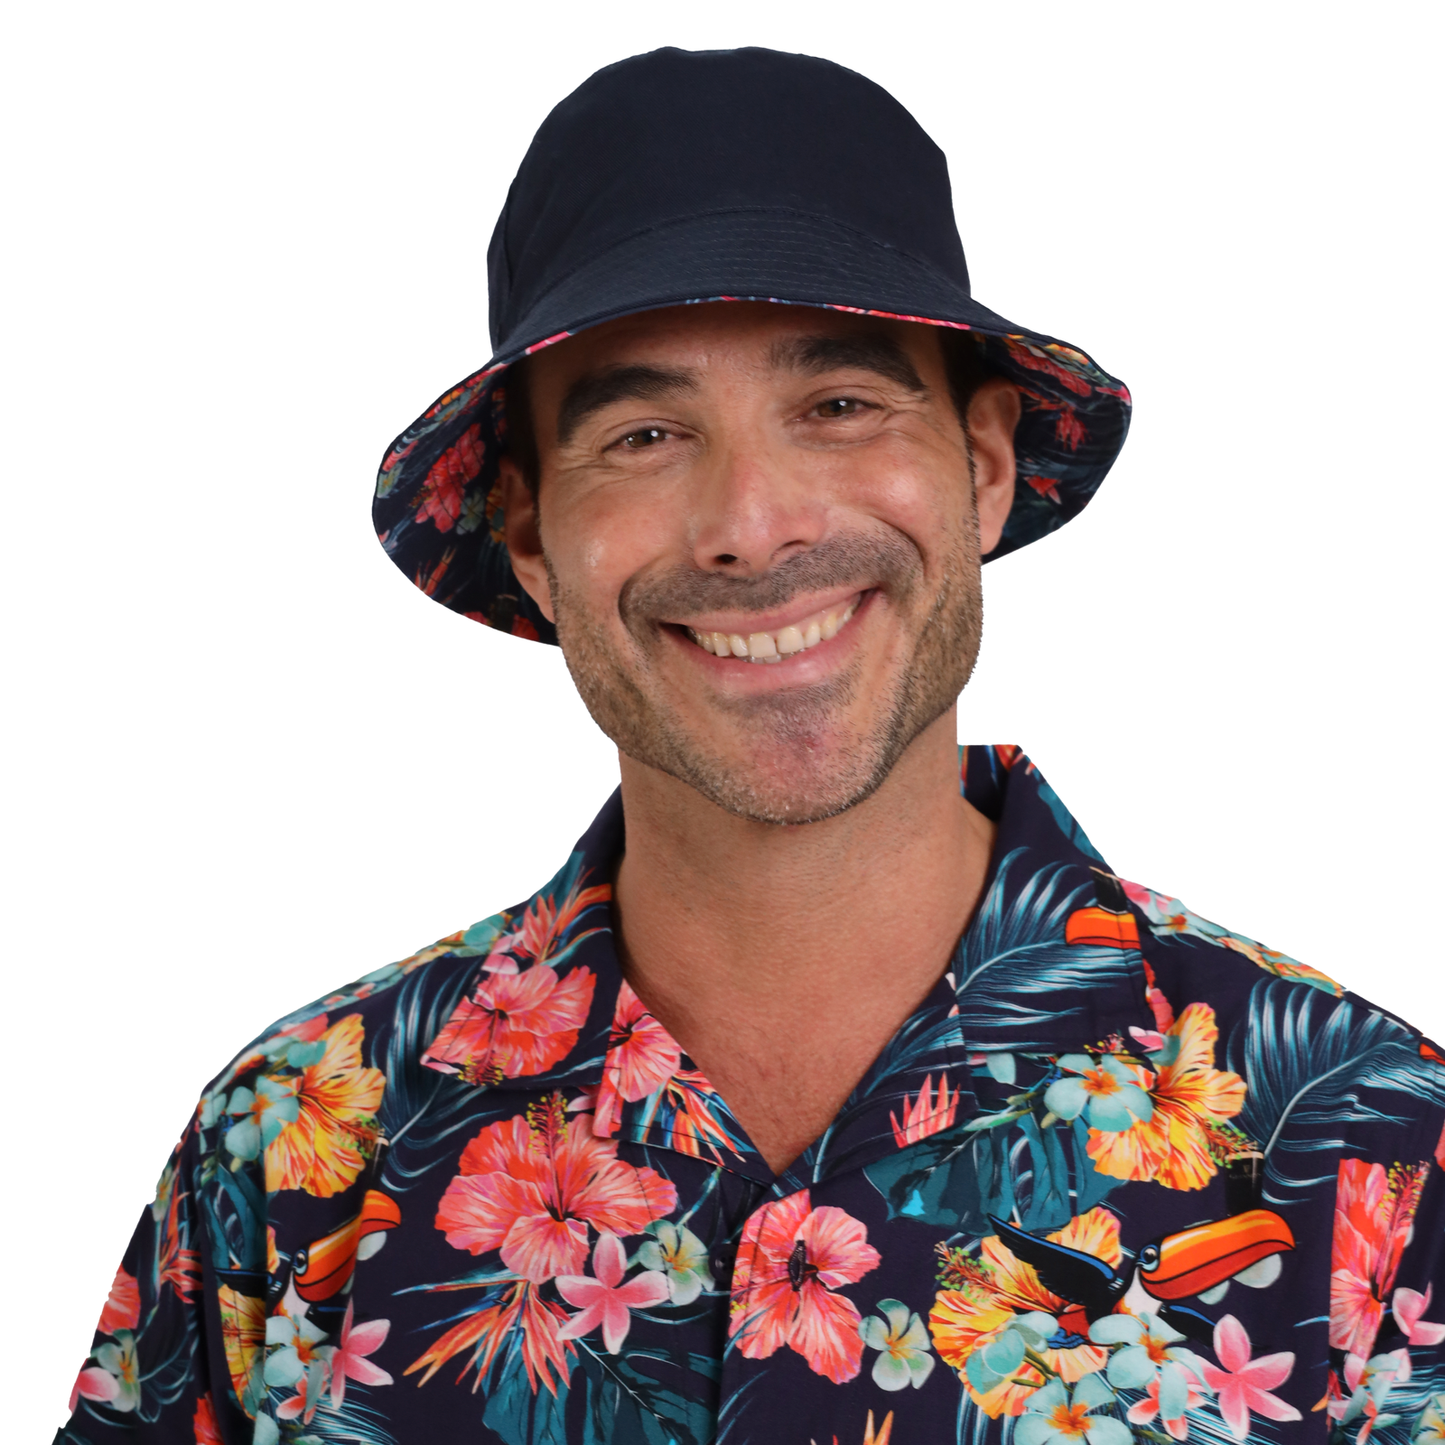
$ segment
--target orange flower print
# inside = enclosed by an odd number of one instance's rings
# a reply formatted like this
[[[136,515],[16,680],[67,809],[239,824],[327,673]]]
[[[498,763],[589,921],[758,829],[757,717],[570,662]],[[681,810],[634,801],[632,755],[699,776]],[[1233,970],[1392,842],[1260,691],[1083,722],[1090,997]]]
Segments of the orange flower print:
[[[616,1132],[622,1103],[640,1100],[659,1089],[679,1071],[682,1056],[679,1045],[645,1007],[628,984],[622,981],[612,1024],[610,1042],[596,1105],[596,1131],[607,1138]]]
[[[478,1254],[498,1249],[504,1266],[535,1284],[563,1275],[580,1275],[589,1255],[588,1226],[624,1237],[641,1233],[649,1224],[668,1215],[677,1205],[676,1187],[649,1168],[619,1162],[616,1144],[594,1136],[590,1115],[567,1116],[565,1101],[556,1095],[527,1113],[484,1127],[461,1154],[460,1169],[440,1200],[436,1222],[452,1246]]]
[[[1428,1164],[1412,1166],[1396,1165],[1387,1172],[1383,1165],[1358,1159],[1342,1160],[1338,1174],[1333,1233],[1329,1341],[1331,1346],[1365,1358],[1371,1353],[1419,1201]]]
[[[568,951],[595,930],[569,937],[569,931],[588,909],[611,900],[611,886],[604,884],[582,888],[575,877],[558,903],[552,893],[544,891],[529,905],[516,928],[496,939],[483,967],[486,972],[514,973],[519,970],[517,961],[546,962],[552,960],[563,940]]]
[[[1098,1172],[1117,1179],[1155,1181],[1167,1188],[1182,1190],[1203,1188],[1219,1168],[1209,1149],[1214,1128],[1237,1115],[1245,1102],[1246,1085],[1238,1075],[1213,1067],[1218,1032],[1214,1011],[1208,1004],[1194,1003],[1185,1008],[1169,1029],[1164,1041],[1179,1040],[1172,1062],[1159,1066],[1154,1084],[1147,1090],[1154,1106],[1152,1116],[1118,1132],[1090,1129],[1087,1150]]]
[[[1040,1312],[1057,1317],[1065,1312],[1069,1303],[1042,1286],[1034,1267],[1020,1260],[995,1235],[983,1239],[979,1259],[947,1271],[955,1276],[950,1286],[939,1291],[930,1315],[930,1329],[938,1356],[957,1371],[974,1402],[992,1418],[1022,1415],[1030,1398],[1050,1379],[1027,1358],[1013,1374],[983,1393],[969,1381],[966,1370],[970,1355],[999,1339],[1019,1315]],[[1117,1268],[1122,1258],[1118,1219],[1109,1211],[1098,1206],[1046,1237],[1056,1243],[1092,1255]],[[1108,1364],[1109,1350],[1087,1343],[1065,1348],[1040,1347],[1037,1352],[1049,1369],[1069,1386]]]
[[[350,1186],[360,1176],[375,1136],[373,1119],[387,1082],[381,1071],[362,1066],[363,1021],[360,1014],[352,1014],[331,1025],[320,1037],[325,1047],[320,1059],[294,1078],[274,1081],[293,1092],[298,1111],[266,1147],[264,1157],[267,1192],[298,1188],[325,1199]]]
[[[854,1303],[835,1291],[879,1266],[881,1256],[867,1241],[866,1225],[835,1206],[812,1207],[807,1189],[759,1208],[745,1223],[733,1280],[729,1337],[736,1340],[745,1358],[767,1359],[785,1344],[803,1356],[812,1370],[839,1384],[858,1375],[862,1359],[861,1315]]]
[[[918,1142],[955,1125],[960,1090],[955,1088],[950,1096],[947,1077],[941,1076],[936,1094],[932,1090],[931,1075],[927,1075],[915,1101],[904,1095],[901,1120],[890,1111],[890,1120],[896,1144],[899,1149]]]
[[[475,1083],[494,1083],[501,1079],[540,1073],[553,1066],[573,1048],[590,1009],[596,977],[586,968],[574,969],[561,976],[545,962],[514,973],[485,973],[469,998],[457,1008],[427,1052],[424,1062]]]
[[[517,1337],[510,1334],[515,1328],[520,1338],[520,1353],[534,1396],[542,1385],[555,1397],[559,1383],[568,1379],[573,1348],[559,1333],[569,1318],[560,1305],[540,1298],[535,1285],[523,1279],[510,1287],[500,1301],[476,1311],[437,1339],[427,1351],[403,1371],[406,1375],[425,1370],[418,1384],[424,1386],[444,1363],[464,1351],[472,1352],[461,1374],[476,1368],[478,1383],[485,1377],[503,1344]]]
[[[135,1329],[139,1321],[141,1304],[137,1280],[122,1267],[118,1269],[108,1297],[101,1314],[97,1329],[103,1334],[113,1334],[122,1329]]]
[[[193,1429],[196,1445],[226,1445],[221,1437],[209,1393],[203,1393],[198,1397],[193,1417]]]

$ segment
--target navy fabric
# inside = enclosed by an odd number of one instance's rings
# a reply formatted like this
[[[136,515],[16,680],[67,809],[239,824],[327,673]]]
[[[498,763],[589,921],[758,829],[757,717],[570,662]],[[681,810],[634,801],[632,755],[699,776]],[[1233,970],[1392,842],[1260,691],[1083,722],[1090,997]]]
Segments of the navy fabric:
[[[207,1087],[112,1284],[61,1445],[713,1445],[935,1445],[1168,1445],[1168,1441],[1422,1445],[1445,1432],[1445,1171],[1445,1063],[1429,1041],[1310,968],[1114,875],[1029,759],[1014,747],[969,747],[960,761],[964,796],[999,824],[984,894],[939,983],[880,1053],[826,1131],[780,1175],[772,1172],[719,1092],[630,988],[619,965],[610,901],[626,820],[615,795],[554,878],[528,900],[338,990],[271,1027]]]
[[[547,116],[522,163],[488,250],[492,361],[443,395],[388,448],[379,472],[372,515],[386,552],[416,585],[453,610],[515,635],[555,642],[554,630],[516,582],[503,542],[497,464],[506,447],[505,371],[516,359],[609,319],[671,304],[748,300],[810,305],[942,326],[971,337],[983,367],[1018,384],[1024,411],[1015,438],[1019,476],[1015,505],[990,561],[1048,534],[1079,513],[1096,492],[1124,441],[1130,413],[1128,390],[1077,348],[1009,321],[973,299],[944,155],[903,107],[876,84],[829,61],[759,49],[707,52],[664,49],[618,63],[591,77]]]

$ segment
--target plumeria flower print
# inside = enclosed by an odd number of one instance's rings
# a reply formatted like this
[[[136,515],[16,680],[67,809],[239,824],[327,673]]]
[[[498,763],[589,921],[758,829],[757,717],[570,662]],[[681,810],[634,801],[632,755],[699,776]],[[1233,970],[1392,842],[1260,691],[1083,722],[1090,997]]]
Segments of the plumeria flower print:
[[[671,1301],[675,1306],[692,1304],[701,1293],[714,1287],[706,1245],[685,1226],[667,1221],[656,1221],[648,1226],[648,1233],[653,1235],[640,1246],[637,1257],[645,1269],[665,1272]]]
[[[294,1089],[289,1083],[275,1080],[263,1075],[256,1080],[256,1089],[239,1086],[232,1093],[226,1107],[226,1114],[239,1119],[225,1134],[224,1147],[237,1158],[243,1160],[253,1160],[279,1136],[285,1126],[297,1121],[300,1108]]]
[[[1433,1346],[1445,1339],[1445,1324],[1425,1321],[1422,1317],[1430,1307],[1433,1286],[1428,1285],[1423,1295],[1414,1289],[1402,1288],[1395,1290],[1392,1300],[1392,1311],[1397,1325],[1406,1336],[1411,1346]]]
[[[80,1399],[108,1404],[118,1409],[115,1403],[119,1396],[119,1382],[116,1376],[99,1366],[85,1366],[79,1372],[70,1396],[69,1409],[73,1413]]]
[[[318,1348],[327,1337],[325,1332],[304,1316],[279,1313],[266,1320],[266,1342],[269,1352],[266,1359],[264,1377],[266,1385],[273,1387],[286,1387],[297,1383],[318,1356]]]
[[[1099,1374],[1089,1374],[1080,1380],[1071,1393],[1061,1378],[1056,1377],[1032,1395],[1015,1427],[1014,1438],[1018,1445],[1089,1445],[1132,1445],[1132,1435],[1127,1426],[1113,1416],[1097,1415],[1092,1412],[1114,1403],[1115,1396]]]
[[[339,1409],[343,1404],[347,1378],[372,1387],[393,1384],[393,1377],[367,1358],[384,1344],[390,1329],[390,1320],[376,1320],[354,1325],[354,1300],[349,1300],[337,1346],[321,1346],[316,1353],[325,1359],[330,1369],[330,1401],[333,1409]]]
[[[1280,1352],[1252,1360],[1250,1338],[1236,1317],[1228,1314],[1216,1324],[1213,1337],[1214,1349],[1222,1368],[1205,1361],[1201,1366],[1206,1387],[1217,1394],[1219,1410],[1227,1426],[1237,1440],[1244,1441],[1249,1436],[1251,1411],[1274,1421],[1297,1421],[1302,1417],[1297,1409],[1270,1392],[1289,1378],[1294,1364],[1294,1352]]]
[[[1188,1436],[1187,1411],[1205,1403],[1207,1397],[1191,1378],[1188,1382],[1183,1407],[1179,1407],[1177,1402],[1162,1401],[1162,1379],[1157,1377],[1146,1386],[1144,1398],[1131,1406],[1127,1412],[1127,1419],[1133,1424],[1148,1425],[1158,1417],[1169,1435],[1176,1440],[1185,1440]],[[1170,1409],[1177,1409],[1179,1413],[1172,1415],[1165,1412]]]
[[[1398,1417],[1380,1415],[1392,1387],[1409,1383],[1412,1373],[1408,1349],[1402,1349],[1374,1356],[1367,1360],[1355,1355],[1347,1355],[1344,1364],[1344,1381],[1350,1397],[1333,1405],[1330,1414],[1348,1426],[1363,1415],[1369,1427],[1361,1433],[1366,1436],[1371,1428],[1382,1428]]]
[[[1445,1440],[1445,1392],[1432,1397],[1422,1410],[1413,1435],[1414,1445],[1434,1445]]]
[[[1147,1313],[1139,1314],[1112,1314],[1094,1322],[1089,1331],[1090,1341],[1107,1346],[1124,1346],[1113,1353],[1107,1367],[1107,1380],[1115,1389],[1142,1389],[1158,1381],[1158,1404],[1166,1420],[1179,1419],[1184,1413],[1191,1380],[1197,1380],[1201,1365],[1192,1351],[1179,1344],[1185,1337],[1166,1323]]]
[[[1134,1069],[1107,1055],[1097,1060],[1086,1054],[1072,1054],[1059,1057],[1058,1066],[1066,1075],[1047,1088],[1044,1098],[1045,1106],[1059,1118],[1070,1121],[1082,1116],[1091,1128],[1109,1132],[1123,1131],[1152,1118],[1153,1106]]]
[[[910,1385],[919,1389],[927,1380],[935,1364],[927,1328],[919,1315],[897,1300],[885,1299],[877,1305],[881,1315],[869,1315],[860,1324],[860,1334],[865,1346],[880,1352],[872,1368],[872,1379],[883,1390],[898,1391]]]
[[[615,1234],[603,1232],[593,1251],[594,1277],[579,1275],[561,1275],[556,1278],[557,1289],[568,1303],[579,1307],[579,1311],[558,1333],[562,1340],[578,1339],[601,1326],[604,1346],[608,1353],[617,1354],[630,1330],[632,1309],[658,1305],[667,1300],[669,1293],[666,1276],[659,1271],[646,1270],[629,1281],[623,1282],[627,1266],[626,1252]]]
[[[134,1411],[141,1402],[141,1381],[135,1346],[135,1337],[130,1330],[120,1330],[113,1340],[95,1348],[94,1357],[98,1365],[115,1379],[115,1394],[107,1401],[114,1410],[127,1412]]]

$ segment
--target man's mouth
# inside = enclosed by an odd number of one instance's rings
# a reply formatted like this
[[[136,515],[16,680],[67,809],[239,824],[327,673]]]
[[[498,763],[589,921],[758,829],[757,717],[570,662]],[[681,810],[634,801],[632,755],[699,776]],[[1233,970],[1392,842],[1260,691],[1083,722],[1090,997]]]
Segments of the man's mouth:
[[[777,663],[792,655],[808,650],[834,637],[853,616],[860,602],[860,596],[856,596],[846,603],[828,608],[773,631],[759,631],[746,634],[685,628],[689,637],[704,650],[720,657],[731,657],[757,663]]]

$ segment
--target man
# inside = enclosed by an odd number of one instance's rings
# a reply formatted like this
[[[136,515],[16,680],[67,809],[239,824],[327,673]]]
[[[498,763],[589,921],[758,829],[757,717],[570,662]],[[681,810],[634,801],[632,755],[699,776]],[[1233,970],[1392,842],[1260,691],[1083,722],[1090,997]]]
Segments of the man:
[[[1055,530],[1088,502],[1124,440],[1128,393],[1082,352],[1003,320],[971,300],[942,157],[904,111],[873,84],[826,62],[756,51],[650,54],[599,72],[545,121],[515,181],[488,256],[495,361],[433,405],[384,458],[375,518],[392,559],[438,601],[517,636],[560,644],[584,700],[621,751],[622,786],[550,883],[531,899],[282,1019],[208,1086],[116,1278],[62,1439],[254,1442],[996,1440],[1438,1439],[1445,1435],[1445,1300],[1436,1305],[1445,1073],[1432,1045],[1319,974],[1114,875],[1028,759],[1013,747],[955,749],[956,703],[980,644],[979,565]]]

